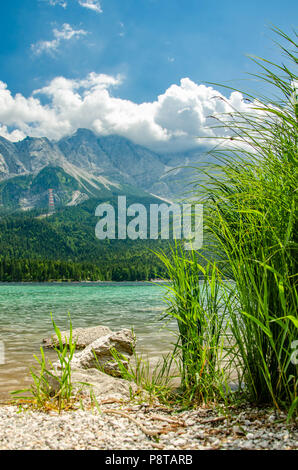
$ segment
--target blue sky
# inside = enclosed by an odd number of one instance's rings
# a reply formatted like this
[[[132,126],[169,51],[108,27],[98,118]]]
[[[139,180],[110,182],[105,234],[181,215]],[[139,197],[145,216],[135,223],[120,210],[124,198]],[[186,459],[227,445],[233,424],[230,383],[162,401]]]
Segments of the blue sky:
[[[146,108],[145,103],[157,104],[158,96],[164,96],[169,106],[168,112],[186,112],[173,104],[173,98],[187,101],[191,94],[203,94],[202,90],[191,86],[211,82],[222,83],[242,88],[260,91],[260,84],[255,81],[243,81],[246,72],[254,72],[257,68],[245,55],[253,54],[280,61],[279,53],[272,42],[273,34],[269,29],[270,25],[275,25],[289,33],[295,26],[294,22],[298,9],[295,1],[285,0],[216,1],[204,0],[14,0],[0,2],[0,81],[6,84],[5,95],[0,102],[5,106],[10,99],[11,105],[4,111],[0,109],[0,134],[9,138],[12,131],[17,130],[11,138],[16,140],[27,134],[36,135],[47,132],[46,120],[61,118],[55,125],[49,122],[48,138],[59,138],[59,126],[63,135],[74,130],[76,126],[86,126],[100,133],[117,132],[135,140],[137,134],[142,132],[147,135],[140,143],[150,145],[150,133],[144,124],[134,131],[128,131],[111,117],[113,113],[118,113],[123,120],[128,112],[128,126],[134,126],[137,118],[131,115],[137,112],[141,120],[143,115],[166,131],[157,133],[151,142],[175,139],[189,131],[174,124],[168,126],[165,116],[166,111],[153,106]],[[63,77],[72,86],[69,112],[74,110],[76,94],[80,94],[81,104],[86,94],[90,93],[99,107],[103,98],[118,98],[119,102],[103,101],[107,113],[94,116],[93,122],[76,119],[69,124],[67,115],[62,116],[61,107],[68,104],[64,101],[59,103],[59,94],[65,93],[65,84],[55,82],[56,77]],[[183,88],[188,98],[176,98],[180,91],[174,86]],[[16,94],[20,94],[23,100],[15,101]],[[191,111],[192,104],[188,101],[186,107]],[[35,117],[29,120],[30,109]],[[190,80],[181,85],[182,78]],[[191,142],[186,139],[182,147]],[[81,111],[88,112],[86,105]],[[100,86],[102,91],[101,97],[98,91]],[[126,109],[125,102],[131,103]],[[167,89],[172,100],[166,94]]]

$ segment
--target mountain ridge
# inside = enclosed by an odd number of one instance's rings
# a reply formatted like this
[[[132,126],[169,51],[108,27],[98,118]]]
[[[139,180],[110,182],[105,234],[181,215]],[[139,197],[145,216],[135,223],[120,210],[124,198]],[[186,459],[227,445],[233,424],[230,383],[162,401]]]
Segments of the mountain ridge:
[[[75,203],[90,197],[96,197],[100,191],[102,195],[106,190],[123,193],[124,187],[129,192],[134,188],[159,197],[172,200],[182,195],[185,188],[185,183],[191,175],[191,170],[182,167],[188,164],[192,164],[201,159],[201,150],[192,150],[188,152],[172,154],[158,154],[119,135],[99,136],[87,129],[79,128],[75,133],[58,141],[51,141],[45,137],[27,137],[21,141],[13,143],[0,136],[0,190],[2,205],[8,204],[12,207],[26,209],[40,206],[45,204],[47,191],[55,173],[61,184],[57,189],[55,202],[64,204]],[[44,183],[44,187],[40,187],[41,192],[39,198],[31,188],[39,174]],[[65,180],[72,180],[72,185],[65,187]]]

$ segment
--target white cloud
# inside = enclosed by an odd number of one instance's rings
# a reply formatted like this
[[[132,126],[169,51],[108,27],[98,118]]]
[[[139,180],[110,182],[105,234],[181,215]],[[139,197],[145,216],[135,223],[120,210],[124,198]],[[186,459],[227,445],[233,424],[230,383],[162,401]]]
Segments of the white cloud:
[[[102,13],[103,11],[99,0],[77,0],[78,4],[83,7],[93,11],[97,13]],[[66,9],[69,3],[65,0],[47,0],[49,5],[53,6],[57,6],[58,5]]]
[[[64,0],[48,0],[48,1],[51,6],[55,6],[58,5],[64,8],[64,10],[67,6],[67,2]]]
[[[201,143],[213,145],[219,143],[215,138],[226,133],[223,129],[212,128],[216,122],[213,118],[223,113],[228,113],[236,109],[243,111],[251,109],[252,104],[244,102],[241,94],[237,92],[231,93],[230,97],[226,98],[213,88],[196,84],[188,78],[183,78],[178,85],[173,84],[153,102],[145,102],[140,104],[113,96],[112,89],[120,85],[123,77],[92,73],[82,80],[72,80],[61,77],[54,78],[47,86],[35,91],[27,98],[20,94],[13,96],[4,83],[0,81],[0,135],[13,140],[21,139],[26,135],[37,137],[45,136],[55,140],[75,132],[77,128],[88,128],[101,135],[118,134],[131,139],[135,142],[153,149],[174,151],[191,148]],[[43,106],[39,99],[39,95],[46,95],[49,103]],[[199,142],[197,136],[209,138]],[[7,131],[7,127],[14,130],[11,134]]]
[[[86,35],[87,33],[86,31],[82,30],[74,30],[69,24],[65,23],[62,27],[62,30],[60,31],[56,29],[53,30],[53,33],[55,37],[58,40],[63,40],[61,39],[68,40],[74,37],[78,37],[82,35]]]
[[[117,34],[121,37],[124,37],[125,35],[125,26],[123,22],[119,22],[120,32]]]
[[[78,0],[79,5],[80,5],[85,8],[89,9],[98,13],[102,13],[102,9],[99,1],[97,0]]]
[[[67,41],[73,38],[78,38],[87,34],[89,34],[85,30],[81,29],[82,30],[74,30],[68,23],[64,23],[61,30],[54,28],[52,32],[53,32],[54,39],[49,41],[40,41],[35,44],[32,44],[31,47],[32,51],[37,55],[39,55],[44,52],[51,53],[57,51],[62,41]]]
[[[16,142],[24,139],[26,136],[23,132],[18,130],[14,130],[11,132],[8,131],[7,126],[2,126],[0,123],[0,136],[1,136],[13,142]]]

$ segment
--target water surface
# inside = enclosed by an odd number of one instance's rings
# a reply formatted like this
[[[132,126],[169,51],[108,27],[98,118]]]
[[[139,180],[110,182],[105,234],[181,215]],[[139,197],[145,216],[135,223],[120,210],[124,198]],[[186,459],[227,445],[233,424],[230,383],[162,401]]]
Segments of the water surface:
[[[101,325],[106,325],[114,331],[124,328],[133,328],[137,336],[137,351],[152,357],[157,357],[170,350],[175,337],[166,329],[162,329],[163,324],[160,320],[160,315],[165,307],[163,297],[165,290],[163,286],[156,284],[136,282],[110,283],[0,283],[0,340],[4,343],[5,357],[4,364],[0,364],[0,397],[7,396],[8,391],[22,388],[29,383],[29,367],[34,363],[33,354],[37,354],[43,338],[51,335],[53,331],[50,315],[51,311],[59,328],[63,330],[68,329],[68,311],[70,314],[74,328]],[[175,330],[173,321],[168,327]]]

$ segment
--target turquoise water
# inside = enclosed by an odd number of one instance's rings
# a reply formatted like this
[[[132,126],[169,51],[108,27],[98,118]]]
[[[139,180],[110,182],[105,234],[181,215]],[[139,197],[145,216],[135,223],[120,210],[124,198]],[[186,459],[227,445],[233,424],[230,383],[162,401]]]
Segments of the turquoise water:
[[[33,354],[37,354],[43,338],[51,335],[53,331],[50,316],[50,311],[60,329],[68,329],[68,312],[70,313],[74,328],[101,325],[106,325],[114,331],[123,328],[133,328],[137,336],[137,351],[153,357],[157,357],[170,350],[174,337],[167,329],[161,329],[163,324],[159,319],[165,305],[163,298],[165,288],[159,284],[127,282],[121,283],[31,283],[0,284],[0,340],[4,346],[4,364],[0,364],[0,396],[4,396],[9,391],[22,387],[28,383],[28,372],[30,365],[34,364]],[[167,326],[174,329],[174,323]]]

